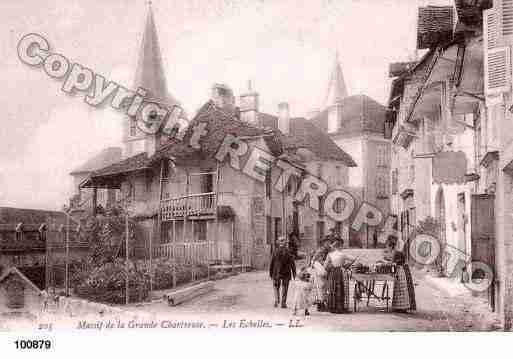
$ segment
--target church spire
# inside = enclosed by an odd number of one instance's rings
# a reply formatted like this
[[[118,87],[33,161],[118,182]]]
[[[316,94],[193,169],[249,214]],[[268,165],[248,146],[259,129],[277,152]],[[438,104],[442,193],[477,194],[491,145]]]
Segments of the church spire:
[[[164,68],[156,28],[154,21],[151,0],[148,3],[148,10],[144,32],[139,53],[134,84],[134,89],[141,87],[149,91],[148,97],[153,99],[162,101],[167,105],[171,106],[177,102],[168,92],[166,81]]]
[[[339,60],[339,54],[337,49],[335,56],[335,61],[333,71],[332,71],[325,100],[324,106],[325,108],[333,105],[340,101],[344,98],[348,96],[347,89],[345,83],[344,77],[342,71]]]

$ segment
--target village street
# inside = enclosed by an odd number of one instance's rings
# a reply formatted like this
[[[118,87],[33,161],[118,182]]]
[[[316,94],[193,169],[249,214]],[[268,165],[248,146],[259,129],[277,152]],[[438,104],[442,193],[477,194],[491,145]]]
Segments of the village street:
[[[244,329],[301,331],[308,330],[351,331],[483,331],[500,330],[497,319],[488,309],[484,298],[475,297],[458,283],[453,282],[446,278],[436,278],[421,270],[413,270],[417,304],[418,309],[416,313],[404,314],[385,312],[383,303],[371,302],[368,308],[363,301],[359,306],[357,313],[353,312],[352,289],[350,294],[351,312],[346,314],[319,313],[313,306],[309,318],[302,315],[293,316],[291,307],[294,290],[294,281],[290,284],[288,301],[289,309],[274,308],[272,283],[266,271],[250,271],[214,281],[214,290],[178,305],[172,306],[160,298],[148,303],[114,307],[115,312],[107,313],[105,306],[80,304],[70,311],[61,305],[58,309],[51,305],[48,311],[36,313],[32,318],[16,316],[12,317],[3,317],[0,321],[0,330],[24,329],[49,331],[66,329],[107,330],[107,323],[124,322],[124,329],[137,329],[144,328],[167,329],[202,328],[212,330],[221,330]],[[153,292],[156,299],[167,291]]]
[[[341,314],[319,313],[313,307],[310,317],[299,316],[293,317],[291,309],[273,308],[273,291],[271,282],[265,271],[243,273],[215,282],[215,290],[186,303],[173,307],[161,302],[133,308],[131,310],[158,320],[170,319],[174,320],[201,321],[209,323],[214,327],[222,327],[224,321],[233,321],[238,328],[241,320],[257,322],[259,320],[268,321],[275,329],[285,323],[287,330],[291,320],[299,319],[300,328],[293,328],[293,330],[307,330],[314,329],[352,331],[475,331],[496,329],[494,319],[486,308],[487,304],[480,298],[472,297],[467,290],[446,290],[437,282],[442,281],[448,282],[447,279],[432,278],[427,274],[418,271],[414,272],[418,311],[414,314],[406,314],[386,313],[375,306],[367,308],[363,305],[357,313]],[[294,290],[292,282],[289,297],[289,308]],[[454,284],[446,287],[453,288]]]

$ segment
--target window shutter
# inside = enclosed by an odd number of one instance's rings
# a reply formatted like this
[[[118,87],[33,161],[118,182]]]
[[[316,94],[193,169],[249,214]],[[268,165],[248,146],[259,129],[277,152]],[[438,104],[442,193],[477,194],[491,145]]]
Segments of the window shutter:
[[[513,35],[513,0],[502,0],[501,3],[501,11],[502,29],[502,33],[504,37],[507,37]]]
[[[501,48],[485,49],[485,91],[487,96],[499,94],[510,90],[510,51],[509,47],[499,47]]]
[[[491,9],[483,11],[483,29],[485,49],[491,49],[497,47],[498,43],[499,35],[499,22],[498,13],[495,8],[491,8]]]
[[[513,35],[513,0],[502,0],[500,6],[496,6],[483,12],[483,25],[485,61],[485,93],[487,97],[497,95],[510,90],[511,69],[510,68],[510,47],[498,47],[504,43],[503,38]]]

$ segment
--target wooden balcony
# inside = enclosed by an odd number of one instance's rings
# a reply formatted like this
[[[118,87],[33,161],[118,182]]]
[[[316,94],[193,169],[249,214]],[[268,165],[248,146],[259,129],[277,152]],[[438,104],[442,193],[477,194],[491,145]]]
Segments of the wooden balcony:
[[[178,264],[195,265],[206,265],[213,261],[216,259],[215,250],[215,246],[206,241],[200,242],[192,242],[170,243],[163,244],[155,248],[154,253],[154,257],[161,258],[174,259]],[[209,252],[209,246],[210,248],[210,255]]]
[[[210,192],[208,193],[194,194],[175,198],[165,199],[161,201],[161,215],[162,221],[172,220],[173,219],[186,217],[196,217],[214,215],[215,211],[216,200],[215,192]]]

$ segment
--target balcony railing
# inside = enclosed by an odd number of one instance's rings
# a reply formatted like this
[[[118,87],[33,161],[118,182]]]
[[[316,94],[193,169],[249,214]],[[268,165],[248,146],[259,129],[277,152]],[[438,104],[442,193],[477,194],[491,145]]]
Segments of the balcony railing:
[[[211,215],[215,213],[215,192],[211,192],[207,193],[195,194],[175,198],[165,199],[161,201],[161,210],[162,220],[169,220],[173,218],[188,216],[192,216]]]
[[[154,257],[161,258],[174,259],[177,263],[191,265],[189,264],[198,265],[205,265],[216,259],[215,252],[215,248],[206,241],[202,242],[193,242],[171,243],[162,244],[154,249]],[[210,248],[210,256],[209,253],[209,246]]]

